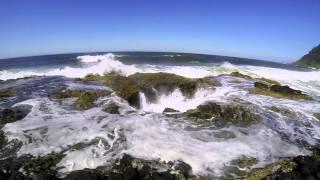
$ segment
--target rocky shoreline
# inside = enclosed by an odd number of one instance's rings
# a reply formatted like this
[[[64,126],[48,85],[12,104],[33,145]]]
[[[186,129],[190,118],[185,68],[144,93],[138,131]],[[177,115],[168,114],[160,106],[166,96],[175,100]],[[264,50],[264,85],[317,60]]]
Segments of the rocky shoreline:
[[[243,157],[226,166],[226,171],[231,170],[226,176],[216,176],[218,177],[193,175],[191,166],[182,161],[166,162],[154,160],[144,160],[125,154],[111,165],[102,166],[92,169],[75,170],[70,173],[61,175],[57,165],[64,156],[63,152],[48,154],[44,156],[34,157],[30,155],[17,156],[17,152],[22,145],[17,141],[8,141],[4,132],[0,130],[0,179],[65,179],[69,180],[82,179],[152,179],[156,180],[167,179],[271,179],[320,179],[320,159],[318,146],[308,148],[314,152],[309,156],[287,157],[261,168],[254,167],[258,160],[250,157]],[[175,89],[179,89],[186,98],[192,99],[197,89],[207,87],[216,88],[222,86],[216,77],[209,77],[193,79],[167,73],[136,73],[127,77],[115,72],[103,75],[90,74],[81,79],[72,79],[77,83],[102,85],[110,89],[71,89],[65,86],[57,84],[49,88],[44,96],[55,101],[62,101],[66,99],[72,99],[72,109],[82,111],[99,106],[98,100],[115,92],[122,99],[138,110],[141,106],[139,97],[141,92],[145,94],[149,102],[156,102],[159,95],[171,94]],[[165,116],[175,119],[186,119],[197,126],[207,126],[214,123],[215,128],[226,128],[230,126],[243,127],[253,126],[260,123],[262,118],[258,113],[254,111],[249,103],[236,102],[225,104],[209,101],[185,112],[180,112],[174,109],[166,108],[163,113]],[[28,86],[22,85],[26,82],[36,81],[44,77],[31,77],[26,79],[2,81],[1,84],[5,84],[4,88],[0,88],[0,99],[4,106],[0,111],[0,126],[1,130],[6,124],[21,120],[28,115],[32,107],[23,105],[11,106],[11,102],[23,95],[30,97],[34,94],[29,95],[23,93]],[[294,100],[313,101],[312,97],[299,90],[294,89],[275,81],[263,78],[255,78],[236,72],[224,76],[251,81],[252,87],[249,93],[276,98]],[[121,115],[121,106],[114,102],[109,102],[102,110],[108,114]],[[221,131],[216,137],[223,139],[232,139],[235,135],[227,131]],[[274,106],[273,111],[281,113],[291,113]],[[319,118],[319,114],[314,114],[315,118]]]

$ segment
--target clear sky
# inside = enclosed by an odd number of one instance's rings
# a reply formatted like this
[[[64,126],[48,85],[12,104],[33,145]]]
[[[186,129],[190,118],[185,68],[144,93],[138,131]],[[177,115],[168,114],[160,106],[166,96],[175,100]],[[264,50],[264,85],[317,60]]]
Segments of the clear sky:
[[[95,51],[161,51],[192,52],[256,58],[285,62],[289,62],[299,58],[313,47],[320,43],[320,0],[175,0],[59,0],[0,0],[0,58],[46,54]]]

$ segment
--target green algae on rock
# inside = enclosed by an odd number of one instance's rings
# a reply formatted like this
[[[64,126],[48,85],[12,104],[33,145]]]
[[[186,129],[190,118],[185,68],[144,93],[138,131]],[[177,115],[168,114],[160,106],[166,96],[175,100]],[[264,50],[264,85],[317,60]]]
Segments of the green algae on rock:
[[[320,179],[320,173],[319,175],[320,167],[320,160],[313,156],[298,156],[296,157],[280,160],[267,166],[263,168],[255,169],[244,179],[249,180],[253,180],[266,179],[270,180],[283,179],[292,179],[296,180],[313,179]]]
[[[2,98],[6,98],[11,97],[15,95],[15,91],[17,91],[13,88],[8,88],[0,90],[0,100]]]
[[[162,73],[137,73],[129,76],[128,78],[135,82],[139,88],[143,90],[155,88],[156,89],[161,93],[163,93],[167,94],[178,88],[179,88],[184,96],[189,97],[193,97],[194,94],[197,89],[197,82],[194,80],[177,75],[168,73],[164,73],[160,72]]]
[[[97,93],[95,92],[82,92],[77,100],[76,100],[75,104],[76,108],[83,110],[88,109],[92,107],[93,107],[94,101],[99,97]]]
[[[254,84],[254,88],[250,90],[251,93],[256,94],[264,95],[273,97],[278,98],[283,98],[297,100],[301,99],[308,100],[312,100],[312,98],[311,97],[307,95],[302,93],[302,91],[293,89],[288,86],[283,86],[275,84],[271,85],[261,82],[255,82]]]
[[[243,106],[245,105],[235,104],[223,105],[219,105],[213,102],[209,102],[209,103],[201,105],[200,105],[195,109],[188,110],[185,114],[189,117],[193,118],[198,122],[203,122],[200,120],[208,119],[212,119],[211,121],[215,122],[218,126],[238,125],[239,126],[250,126],[250,125],[259,123],[261,119],[260,116],[257,115],[251,112],[250,108]]]
[[[231,76],[245,79],[249,79],[249,80],[253,79],[251,76],[247,75],[245,75],[237,71],[235,71],[230,74]]]
[[[175,89],[179,89],[185,97],[189,98],[193,97],[198,87],[207,85],[210,86],[218,86],[219,82],[212,77],[207,77],[196,79],[187,78],[182,76],[177,75],[168,73],[136,73],[127,77],[123,76],[116,72],[112,72],[102,76],[95,74],[90,74],[84,77],[82,80],[87,81],[102,81],[105,85],[109,86],[112,90],[116,92],[118,96],[128,101],[131,106],[140,107],[139,92],[143,92],[146,96],[150,102],[156,101],[157,97],[157,93],[161,95],[162,94],[168,94],[172,93]]]
[[[265,78],[258,78],[258,80],[271,85],[282,85],[280,83],[274,80],[269,79]]]

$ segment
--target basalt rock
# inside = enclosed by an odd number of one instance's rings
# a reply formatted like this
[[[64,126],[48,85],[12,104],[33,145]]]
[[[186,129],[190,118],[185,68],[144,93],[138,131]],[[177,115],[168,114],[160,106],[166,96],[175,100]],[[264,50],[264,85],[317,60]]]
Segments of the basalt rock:
[[[303,93],[301,92],[303,91],[293,89],[288,86],[282,86],[277,84],[273,84],[271,85],[266,83],[260,82],[255,82],[254,84],[254,88],[250,90],[251,93],[264,95],[273,97],[278,98],[282,98],[298,100],[299,99],[311,100],[312,98],[309,96]]]
[[[112,73],[114,74],[107,74],[102,77],[104,84],[108,86],[117,93],[117,95],[126,100],[132,105],[136,107],[140,107],[139,101],[139,88],[133,81],[126,77],[116,74]]]
[[[250,108],[242,105],[237,104],[221,105],[212,102],[208,102],[210,103],[200,105],[195,109],[188,110],[185,114],[189,117],[196,119],[198,123],[200,118],[200,120],[206,119],[210,119],[214,122],[219,126],[237,125],[240,126],[250,126],[250,125],[259,123],[261,119],[260,116],[257,115],[251,112]]]
[[[0,160],[0,178],[3,179],[28,179],[33,180],[59,179],[61,179],[57,177],[57,171],[55,168],[56,164],[63,158],[63,155],[59,154],[49,154],[42,157],[34,157],[30,155],[25,155],[18,158],[14,158],[2,160]]]
[[[70,90],[72,89],[67,89],[64,87],[59,87],[53,90],[54,91],[49,92],[49,97],[55,99],[75,98],[77,98],[77,100],[75,102],[75,106],[77,109],[84,110],[88,109],[94,106],[94,101],[98,99],[100,97],[110,94],[110,92],[103,90],[92,90],[76,89]]]
[[[179,88],[184,96],[188,97],[192,97],[197,89],[197,82],[194,80],[180,76],[174,74],[166,73],[137,73],[127,77],[137,84],[138,87],[144,91],[147,89],[151,89],[154,88],[161,94],[168,94],[172,92],[176,89]]]
[[[261,179],[274,180],[282,179],[295,180],[316,179],[320,179],[320,160],[312,156],[297,156],[297,157],[281,160],[263,168],[253,170],[246,179],[251,180]]]
[[[86,169],[77,171],[73,171],[64,178],[66,180],[85,180],[89,179],[96,180],[104,179],[119,180],[131,180],[135,179],[156,180],[182,180],[187,179],[191,177],[191,167],[187,164],[181,161],[174,163],[170,162],[164,164],[157,161],[151,161],[134,158],[124,153],[124,156],[117,162],[115,162],[113,166],[102,166],[95,169]],[[156,169],[160,167],[163,169],[160,172],[158,169]]]
[[[175,89],[179,89],[185,97],[189,98],[193,97],[197,89],[198,88],[204,86],[217,86],[221,84],[212,77],[207,77],[196,79],[192,79],[177,75],[168,73],[136,73],[127,77],[123,76],[115,72],[110,73],[102,76],[99,75],[89,74],[81,80],[88,81],[100,81],[102,82],[116,92],[118,96],[128,101],[131,106],[140,107],[140,100],[139,93],[143,92],[147,98],[148,101],[152,102],[156,102],[159,95],[168,94],[172,93]]]
[[[170,108],[165,108],[163,111],[163,113],[173,113],[178,112],[180,111]]]
[[[0,109],[0,149],[1,149],[8,143],[6,139],[3,131],[1,130],[5,124],[10,123],[12,123],[20,120],[24,118],[30,111],[31,110],[31,106],[26,105],[22,105],[20,106],[14,107],[12,108]]]
[[[111,114],[120,114],[119,109],[119,107],[116,103],[112,102],[110,103],[103,108],[103,112],[104,111]]]
[[[220,117],[220,116],[222,112],[221,106],[215,103],[211,102],[208,103],[203,105],[200,105],[195,109],[188,110],[186,113],[187,116],[196,118],[197,119],[208,119],[214,117]]]
[[[5,125],[6,123],[10,123],[23,119],[30,111],[32,107],[27,105],[23,105],[19,106],[11,108],[0,109],[0,128],[1,126],[1,125]]]

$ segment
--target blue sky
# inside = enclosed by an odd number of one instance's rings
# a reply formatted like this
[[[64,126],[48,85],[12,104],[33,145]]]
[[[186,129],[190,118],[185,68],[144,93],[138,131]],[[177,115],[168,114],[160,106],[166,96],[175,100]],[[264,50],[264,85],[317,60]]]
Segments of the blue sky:
[[[132,0],[128,1],[120,0],[86,0],[0,0],[0,58],[46,54],[95,51],[161,51],[192,52],[225,55],[264,59],[285,62],[289,62],[299,58],[313,47],[320,43],[320,0],[198,0]]]

